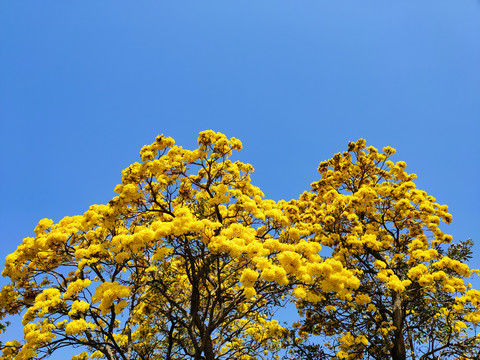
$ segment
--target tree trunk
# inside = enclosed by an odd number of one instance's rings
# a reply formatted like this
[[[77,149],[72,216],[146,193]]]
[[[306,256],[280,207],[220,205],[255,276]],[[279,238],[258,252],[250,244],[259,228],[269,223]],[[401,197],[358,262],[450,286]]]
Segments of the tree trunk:
[[[203,350],[205,358],[205,360],[215,360],[215,355],[213,349],[212,341],[210,335],[211,334],[206,334],[206,335],[203,341]]]
[[[405,360],[406,356],[405,343],[403,335],[403,324],[404,320],[403,315],[403,306],[400,294],[395,292],[392,299],[393,311],[393,326],[395,326],[393,342],[393,346],[391,350],[392,360]]]

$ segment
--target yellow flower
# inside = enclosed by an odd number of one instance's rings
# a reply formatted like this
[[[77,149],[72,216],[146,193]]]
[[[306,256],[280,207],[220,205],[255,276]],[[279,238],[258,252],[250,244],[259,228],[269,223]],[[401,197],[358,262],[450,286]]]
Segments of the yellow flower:
[[[358,305],[361,305],[372,302],[371,301],[371,298],[366,294],[359,294],[355,296],[355,300]]]
[[[115,282],[104,282],[98,286],[94,295],[92,298],[92,303],[100,302],[99,308],[104,316],[108,312],[116,299],[128,297],[130,294],[130,287],[122,285]]]
[[[77,320],[73,320],[70,322],[66,324],[65,329],[66,334],[71,335],[75,335],[83,332],[89,328],[89,324],[83,319],[79,319]]]
[[[53,222],[53,220],[45,218],[39,221],[38,224],[34,230],[35,234],[39,235],[45,231],[47,229],[52,226]]]
[[[244,269],[240,278],[240,282],[244,285],[242,286],[248,287],[253,286],[259,275],[258,272],[247,268],[248,269]]]
[[[428,271],[427,267],[423,264],[419,264],[419,265],[413,267],[409,270],[407,274],[409,278],[413,280],[417,280],[420,276],[428,272]]]
[[[307,296],[307,294],[304,288],[300,287],[296,287],[293,291],[293,295],[298,299],[305,299]]]
[[[68,314],[70,317],[78,312],[84,312],[90,308],[90,304],[84,301],[79,301],[77,300],[73,302],[71,306],[71,309]]]
[[[72,356],[71,360],[87,360],[89,358],[88,353],[84,352],[81,353],[77,355]]]
[[[244,290],[244,294],[247,299],[250,299],[257,295],[255,288],[251,287],[245,287]]]

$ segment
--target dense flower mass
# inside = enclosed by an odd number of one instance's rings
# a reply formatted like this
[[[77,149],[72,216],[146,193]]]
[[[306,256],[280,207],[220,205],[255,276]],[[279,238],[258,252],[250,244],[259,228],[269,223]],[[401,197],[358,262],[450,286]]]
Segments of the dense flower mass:
[[[456,243],[440,229],[440,224],[453,221],[447,207],[415,187],[415,174],[407,174],[405,162],[391,162],[395,149],[387,147],[381,152],[361,139],[319,166],[320,178],[295,201],[270,201],[250,180],[252,165],[231,160],[232,152],[243,149],[240,140],[210,130],[199,133],[197,149],[188,150],[176,145],[173,139],[161,135],[140,150],[141,162],[134,163],[122,172],[122,182],[114,188],[117,195],[104,205],[93,205],[82,215],[67,217],[56,223],[48,219],[41,219],[35,229],[35,237],[25,238],[14,253],[7,257],[3,274],[12,281],[0,291],[0,318],[23,315],[24,338],[4,341],[1,360],[40,358],[68,345],[80,351],[71,360],[102,359],[180,360],[273,359],[285,358],[360,359],[429,359],[442,355],[446,358],[473,359],[480,355],[480,338],[474,331],[480,320],[480,293],[463,280],[477,273],[466,265],[472,245],[469,241]],[[303,318],[290,329],[273,318],[274,313],[289,302],[294,302]],[[309,335],[323,335],[322,344],[310,345]]]

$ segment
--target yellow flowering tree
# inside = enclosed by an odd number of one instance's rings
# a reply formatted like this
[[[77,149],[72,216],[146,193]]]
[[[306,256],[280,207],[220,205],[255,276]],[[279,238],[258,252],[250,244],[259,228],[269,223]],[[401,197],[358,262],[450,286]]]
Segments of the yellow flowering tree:
[[[389,161],[395,150],[386,147],[382,154],[362,140],[350,144],[348,151],[320,164],[320,180],[312,184],[312,190],[289,202],[268,200],[250,181],[251,165],[231,160],[232,151],[242,149],[241,141],[210,130],[199,133],[197,149],[187,150],[175,145],[173,139],[162,136],[140,150],[141,162],[133,164],[122,172],[122,181],[115,189],[116,195],[107,205],[93,205],[82,215],[65,218],[56,223],[48,219],[41,220],[35,229],[35,237],[25,238],[16,251],[8,256],[2,274],[11,280],[0,292],[0,322],[7,317],[22,317],[24,339],[2,339],[0,360],[45,358],[64,346],[78,349],[72,360],[100,359],[117,360],[177,360],[278,359],[284,347],[291,351],[284,356],[300,359],[391,359],[478,358],[480,352],[475,327],[480,320],[480,293],[463,281],[474,272],[465,263],[471,253],[471,241],[449,245],[452,239],[439,229],[440,221],[451,222],[448,208],[414,186],[415,175],[405,173],[406,163]],[[289,332],[272,315],[289,301],[294,301],[305,319]],[[326,336],[325,342],[309,346],[310,334]]]
[[[402,161],[395,163],[389,159],[396,151],[388,146],[381,153],[373,147],[366,147],[364,139],[350,144],[346,151],[319,165],[320,180],[313,183],[311,191],[301,195],[300,199],[283,205],[291,221],[291,226],[299,231],[305,239],[322,245],[331,258],[341,263],[344,268],[353,271],[360,285],[349,294],[333,293],[326,284],[306,283],[304,289],[319,296],[314,300],[301,298],[296,302],[300,312],[305,318],[303,322],[296,324],[298,333],[325,336],[322,346],[303,345],[294,342],[291,353],[297,358],[379,359],[478,359],[480,355],[480,337],[476,331],[480,316],[480,293],[464,280],[476,273],[465,263],[471,253],[471,240],[451,245],[452,237],[442,232],[439,227],[440,222],[450,223],[452,218],[446,205],[439,205],[435,198],[416,188],[414,181],[416,175],[405,172],[406,164]]]
[[[7,257],[3,274],[12,281],[0,291],[0,320],[6,316],[23,316],[24,338],[4,342],[1,359],[27,360],[47,356],[65,346],[80,349],[72,360],[104,358],[111,360],[148,359],[273,359],[285,330],[272,317],[273,307],[284,305],[288,282],[286,272],[273,263],[275,240],[287,220],[274,201],[264,199],[261,191],[250,183],[251,165],[231,160],[232,151],[242,149],[240,141],[212,131],[206,131],[199,134],[198,148],[192,151],[175,145],[172,138],[158,136],[153,144],[143,147],[141,151],[142,162],[133,164],[123,171],[121,184],[115,188],[117,195],[106,205],[93,205],[82,215],[64,218],[56,224],[47,219],[41,220],[35,229],[35,237],[25,238],[15,252]]]

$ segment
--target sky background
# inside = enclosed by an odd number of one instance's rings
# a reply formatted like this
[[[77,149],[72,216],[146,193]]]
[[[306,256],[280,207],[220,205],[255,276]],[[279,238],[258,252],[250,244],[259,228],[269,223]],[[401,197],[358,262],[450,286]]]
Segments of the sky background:
[[[388,145],[397,149],[396,161],[406,161],[408,171],[418,174],[417,186],[449,206],[455,222],[442,228],[460,241],[472,237],[476,243],[473,267],[480,267],[479,205],[480,151],[480,2],[476,0],[328,1],[257,0],[207,1],[103,1],[3,1],[0,5],[0,141],[1,157],[0,260],[15,250],[25,236],[31,236],[38,220],[45,217],[55,219],[83,213],[91,204],[108,202],[124,168],[139,159],[138,151],[161,133],[173,137],[179,145],[194,149],[198,132],[209,128],[241,139],[245,147],[235,158],[252,164],[256,170],[252,181],[274,200],[297,198],[316,179],[318,163],[345,149],[349,141],[365,138],[368,144],[380,148]],[[12,324],[12,331],[18,331],[19,324]],[[63,359],[59,353],[50,359]]]

